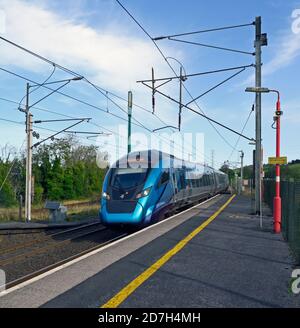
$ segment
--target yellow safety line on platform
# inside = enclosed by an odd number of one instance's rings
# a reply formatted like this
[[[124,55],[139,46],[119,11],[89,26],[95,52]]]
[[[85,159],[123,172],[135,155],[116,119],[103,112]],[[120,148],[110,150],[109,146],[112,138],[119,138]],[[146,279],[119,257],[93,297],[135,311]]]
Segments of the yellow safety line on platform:
[[[188,242],[198,234],[214,220],[229,204],[233,199],[236,196],[234,195],[229,198],[227,202],[222,206],[211,216],[203,223],[194,230],[183,239],[179,242],[170,250],[166,253],[158,260],[147,269],[138,276],[107,302],[100,308],[114,308],[118,307],[121,303],[141,285],[148,279],[159,269],[176,254],[182,249],[183,249]]]

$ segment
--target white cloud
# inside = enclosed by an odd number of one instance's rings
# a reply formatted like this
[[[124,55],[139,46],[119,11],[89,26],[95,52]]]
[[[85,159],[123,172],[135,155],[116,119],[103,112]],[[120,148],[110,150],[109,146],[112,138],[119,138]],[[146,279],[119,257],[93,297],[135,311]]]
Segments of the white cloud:
[[[289,29],[281,33],[281,36],[277,37],[277,41],[275,38],[272,41],[272,45],[270,51],[274,54],[271,60],[267,62],[263,65],[262,72],[263,77],[266,77],[279,70],[292,64],[296,58],[300,55],[300,33],[293,33],[291,29]],[[241,85],[252,85],[254,82],[254,74],[251,74]],[[263,52],[265,49],[263,47]]]
[[[6,20],[6,32],[3,36],[16,42],[67,67],[80,72],[106,88],[123,94],[130,89],[137,89],[135,81],[150,75],[151,66],[155,67],[158,75],[170,74],[169,70],[157,51],[145,36],[137,37],[129,34],[125,26],[117,26],[99,30],[82,23],[63,17],[48,9],[45,4],[39,4],[17,0],[0,0],[0,7],[5,12]],[[42,63],[33,57],[13,47],[2,42],[0,49],[0,65],[13,65],[20,68],[45,73],[49,71]],[[146,91],[150,102],[150,92],[140,87],[143,91],[136,98],[143,99]],[[180,58],[180,54],[168,48],[168,52]]]
[[[300,33],[295,34],[290,31],[284,34],[278,42],[276,42],[276,47],[273,48],[275,53],[275,55],[272,60],[267,63],[264,67],[264,75],[268,75],[280,69],[289,65],[294,61],[294,59],[300,55]]]
[[[0,9],[4,10],[6,18],[6,28],[3,36],[14,41],[71,69],[78,71],[88,77],[93,81],[110,90],[123,95],[131,88],[134,92],[134,101],[150,109],[151,105],[151,96],[148,88],[136,85],[136,80],[150,77],[151,67],[155,67],[156,77],[169,76],[170,70],[149,39],[136,28],[139,37],[130,33],[127,25],[122,26],[109,23],[106,28],[94,28],[81,21],[81,13],[72,12],[72,18],[65,17],[46,7],[50,0],[37,1],[5,0],[0,0]],[[39,60],[15,48],[0,41],[0,66],[13,66],[13,70],[17,71],[23,69],[41,73],[45,76],[52,69]],[[177,125],[178,105],[157,96],[156,101],[156,112],[159,116],[170,124]],[[151,128],[163,126],[153,115],[136,110],[137,118],[146,125]],[[183,110],[183,127],[187,130],[195,118],[195,114]],[[170,55],[182,61],[183,53],[169,46],[163,49],[166,55]],[[174,83],[167,86],[166,93],[177,99],[178,93],[178,83]],[[111,123],[109,115],[107,121],[103,121],[102,117],[94,115],[95,120],[99,119],[99,123],[106,126]],[[214,117],[212,111],[206,111],[209,116]],[[80,97],[88,97],[82,90]],[[98,98],[93,104],[102,101]],[[208,124],[204,119],[202,124]],[[196,118],[201,123],[200,117]]]

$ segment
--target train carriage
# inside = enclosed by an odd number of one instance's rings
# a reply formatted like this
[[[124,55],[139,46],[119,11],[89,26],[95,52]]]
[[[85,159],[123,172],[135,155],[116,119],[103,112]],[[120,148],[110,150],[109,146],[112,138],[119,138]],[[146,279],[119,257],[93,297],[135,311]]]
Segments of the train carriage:
[[[212,196],[218,193],[226,191],[229,183],[227,175],[208,166],[182,160],[163,152],[154,150],[141,151],[133,152],[119,159],[108,171],[104,179],[101,203],[100,217],[103,224],[108,225],[122,225],[141,226],[150,224],[159,220],[165,216],[172,213],[182,207]]]

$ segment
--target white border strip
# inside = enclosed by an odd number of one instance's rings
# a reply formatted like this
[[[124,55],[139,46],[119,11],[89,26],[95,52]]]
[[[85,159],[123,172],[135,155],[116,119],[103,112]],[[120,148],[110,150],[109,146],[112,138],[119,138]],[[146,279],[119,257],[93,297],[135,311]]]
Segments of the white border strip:
[[[4,296],[10,293],[20,289],[37,281],[52,274],[70,266],[78,262],[96,254],[105,250],[106,249],[126,240],[155,227],[172,219],[178,216],[202,205],[214,199],[215,198],[221,196],[218,194],[190,208],[161,221],[151,225],[145,228],[127,236],[116,241],[99,248],[79,257],[57,267],[28,280],[1,292],[0,293],[0,297]]]

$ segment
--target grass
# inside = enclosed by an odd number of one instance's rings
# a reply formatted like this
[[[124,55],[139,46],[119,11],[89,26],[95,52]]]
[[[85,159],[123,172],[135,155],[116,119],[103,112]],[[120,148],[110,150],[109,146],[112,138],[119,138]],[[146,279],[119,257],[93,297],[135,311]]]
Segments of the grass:
[[[97,218],[100,205],[99,200],[81,199],[83,200],[71,200],[63,202],[63,206],[67,206],[67,221],[74,221],[83,220],[91,218]],[[11,208],[0,208],[0,222],[19,221],[19,207],[13,207]],[[44,203],[37,205],[33,205],[32,210],[32,221],[47,221],[49,216],[49,211],[44,208]],[[24,221],[24,207],[22,210],[22,221]]]

